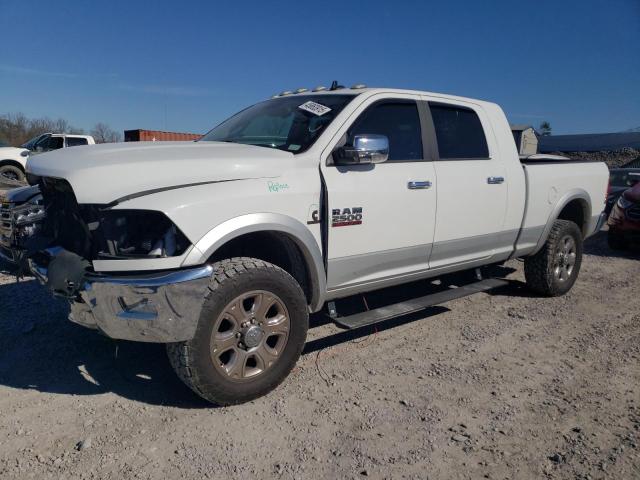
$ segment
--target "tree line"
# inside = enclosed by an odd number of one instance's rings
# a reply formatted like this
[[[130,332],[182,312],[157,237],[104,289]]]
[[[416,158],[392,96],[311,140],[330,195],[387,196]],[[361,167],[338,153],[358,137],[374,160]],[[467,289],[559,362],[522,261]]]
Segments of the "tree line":
[[[0,116],[0,142],[13,146],[19,146],[31,139],[43,133],[54,133],[85,134],[85,130],[72,125],[64,118],[52,119],[48,117],[34,118],[30,118],[18,111],[18,113],[8,113]],[[113,130],[105,123],[99,122],[87,133],[92,135],[97,143],[109,143],[122,141],[122,134]]]

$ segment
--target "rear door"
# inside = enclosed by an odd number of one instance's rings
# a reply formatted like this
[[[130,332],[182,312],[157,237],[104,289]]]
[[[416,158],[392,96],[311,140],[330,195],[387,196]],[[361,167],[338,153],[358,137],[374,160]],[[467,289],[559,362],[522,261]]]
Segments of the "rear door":
[[[360,286],[384,283],[410,274],[427,270],[434,230],[436,203],[435,173],[430,150],[424,142],[422,123],[424,113],[418,105],[419,96],[399,95],[391,97],[387,94],[370,97],[352,115],[336,136],[337,141],[328,147],[329,158],[321,166],[326,187],[328,202],[328,290],[343,290]],[[339,144],[348,144],[355,134],[380,134],[388,137],[390,146],[389,159],[384,163],[368,165],[334,166],[331,160],[331,151]]]
[[[506,212],[507,192],[507,183],[504,166],[488,119],[480,107],[470,104],[452,102],[430,101],[428,104],[437,146],[437,158],[434,163],[437,186],[437,209],[433,250],[430,259],[431,269],[491,257],[495,250],[505,243],[513,242],[515,232],[502,232]]]

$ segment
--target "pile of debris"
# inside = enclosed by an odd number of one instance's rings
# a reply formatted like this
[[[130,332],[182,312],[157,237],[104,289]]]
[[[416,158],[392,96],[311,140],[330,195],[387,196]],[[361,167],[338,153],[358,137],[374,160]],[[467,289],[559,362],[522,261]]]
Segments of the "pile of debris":
[[[553,152],[553,154],[566,156],[572,159],[578,159],[600,161],[605,162],[609,168],[620,168],[634,161],[640,162],[640,150],[633,148],[624,148],[617,150],[596,151],[588,152]]]

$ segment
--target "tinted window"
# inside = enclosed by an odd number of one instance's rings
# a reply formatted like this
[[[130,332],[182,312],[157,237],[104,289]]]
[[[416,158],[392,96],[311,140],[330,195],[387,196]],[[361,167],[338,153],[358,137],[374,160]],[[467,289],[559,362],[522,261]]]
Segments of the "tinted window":
[[[610,182],[611,186],[616,187],[630,187],[639,181],[637,175],[640,175],[640,169],[636,170],[612,170],[610,173]],[[635,175],[631,175],[632,172]]]
[[[67,147],[86,145],[88,144],[88,143],[86,138],[71,137],[67,137],[66,141],[67,143]]]
[[[354,135],[371,134],[378,134],[387,136],[389,141],[389,161],[414,160],[421,160],[423,156],[420,121],[417,106],[414,101],[406,102],[381,103],[371,106],[359,117],[349,130],[347,143],[352,144]]]
[[[64,141],[63,137],[51,137],[49,140],[48,146],[48,150],[53,150],[63,148],[63,141]]]
[[[467,108],[437,104],[430,104],[430,108],[436,133],[440,159],[461,159],[488,158],[489,154],[485,135],[479,119],[475,112]]]

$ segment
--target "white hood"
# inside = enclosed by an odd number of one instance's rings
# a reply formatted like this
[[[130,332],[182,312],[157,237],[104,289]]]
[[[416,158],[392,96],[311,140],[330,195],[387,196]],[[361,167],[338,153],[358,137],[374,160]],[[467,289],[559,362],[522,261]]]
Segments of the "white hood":
[[[220,142],[132,142],[128,143],[107,144],[68,148],[30,157],[27,163],[27,172],[40,176],[66,179],[71,185],[79,203],[109,203],[126,196],[155,190],[208,182],[254,178],[276,178],[294,164],[293,154],[276,149]]]

